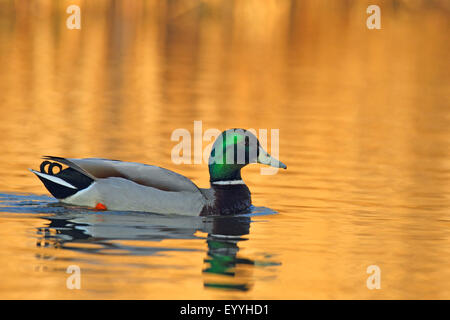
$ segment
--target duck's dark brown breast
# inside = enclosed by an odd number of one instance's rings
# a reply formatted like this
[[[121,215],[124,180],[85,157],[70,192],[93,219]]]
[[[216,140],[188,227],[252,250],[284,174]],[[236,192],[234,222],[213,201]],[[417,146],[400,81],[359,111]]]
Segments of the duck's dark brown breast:
[[[227,185],[215,185],[213,184],[211,189],[213,190],[213,197],[212,202],[204,207],[201,212],[199,216],[218,215],[231,215],[248,212],[251,206],[251,194],[249,188],[245,184]]]

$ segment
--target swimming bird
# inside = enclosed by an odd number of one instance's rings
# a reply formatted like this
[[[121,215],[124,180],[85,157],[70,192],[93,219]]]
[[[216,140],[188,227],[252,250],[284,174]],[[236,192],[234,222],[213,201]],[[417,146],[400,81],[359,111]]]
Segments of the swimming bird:
[[[208,163],[211,187],[207,189],[197,187],[189,178],[172,171],[161,167],[139,163],[97,158],[89,158],[77,159],[49,156],[44,156],[39,171],[29,169],[39,178],[50,193],[61,202],[66,204],[89,207],[104,210],[141,211],[164,214],[175,214],[196,216],[219,215],[230,215],[248,212],[251,206],[251,193],[241,177],[241,169],[251,163],[260,163],[279,168],[288,168],[284,164],[271,156],[263,149],[258,140],[250,131],[242,129],[229,129],[219,135],[213,145]],[[53,172],[56,166],[59,172]],[[63,165],[68,167],[63,170]]]

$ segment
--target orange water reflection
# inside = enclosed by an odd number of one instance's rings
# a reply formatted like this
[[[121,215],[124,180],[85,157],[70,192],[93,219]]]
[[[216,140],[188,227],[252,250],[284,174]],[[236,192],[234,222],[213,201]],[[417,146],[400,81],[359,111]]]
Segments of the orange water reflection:
[[[167,263],[167,257],[102,257],[101,262],[111,268],[94,267],[88,275],[89,290],[69,291],[64,286],[66,261],[89,259],[73,250],[37,249],[29,231],[47,226],[40,217],[10,216],[3,218],[0,230],[4,245],[0,250],[1,297],[76,298],[184,298],[187,291],[190,298],[450,298],[450,239],[448,234],[450,219],[450,126],[449,105],[450,87],[448,34],[450,9],[447,1],[378,1],[382,11],[382,30],[366,30],[366,1],[225,1],[0,1],[0,191],[46,193],[43,185],[25,169],[38,166],[39,157],[46,154],[73,157],[101,157],[157,164],[184,174],[204,188],[209,184],[206,165],[176,165],[171,162],[171,133],[177,128],[193,129],[193,120],[202,120],[204,129],[234,127],[280,129],[280,158],[290,169],[273,177],[260,175],[258,166],[246,168],[243,175],[253,193],[254,203],[278,211],[278,215],[257,218],[265,223],[252,223],[247,241],[237,243],[243,259],[271,254],[279,264],[273,273],[243,264],[240,269],[251,282],[250,290],[226,291],[204,288],[208,244],[194,239],[163,240],[164,246],[196,248],[189,255],[175,251],[170,254],[170,263],[179,265],[180,269],[122,269],[116,265],[125,259],[129,264]],[[382,290],[368,290],[365,286],[367,265],[379,264],[383,271]],[[65,7],[78,2],[82,11],[82,30],[67,30]],[[57,259],[41,260],[34,257],[45,253]],[[124,272],[127,276],[117,280],[117,273]],[[139,282],[145,275],[153,281]],[[124,245],[135,240],[117,240]]]

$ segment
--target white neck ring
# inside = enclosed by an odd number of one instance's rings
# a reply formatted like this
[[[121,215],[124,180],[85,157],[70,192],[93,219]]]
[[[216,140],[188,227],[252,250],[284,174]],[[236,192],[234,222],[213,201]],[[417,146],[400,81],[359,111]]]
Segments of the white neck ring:
[[[217,185],[234,185],[245,184],[243,180],[230,180],[226,181],[215,181],[210,184]]]

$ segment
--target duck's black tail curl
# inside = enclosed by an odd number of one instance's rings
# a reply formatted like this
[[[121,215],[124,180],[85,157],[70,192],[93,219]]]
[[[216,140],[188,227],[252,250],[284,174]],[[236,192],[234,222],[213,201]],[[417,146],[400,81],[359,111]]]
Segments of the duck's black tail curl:
[[[81,190],[86,188],[93,183],[94,180],[81,172],[70,167],[63,169],[61,164],[57,162],[53,162],[46,160],[40,164],[40,172],[30,169],[39,178],[50,193],[57,199],[63,199],[73,195]],[[57,167],[59,171],[54,174],[54,168]]]

